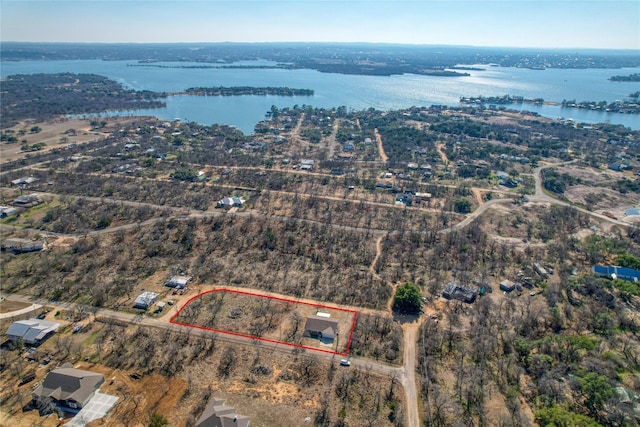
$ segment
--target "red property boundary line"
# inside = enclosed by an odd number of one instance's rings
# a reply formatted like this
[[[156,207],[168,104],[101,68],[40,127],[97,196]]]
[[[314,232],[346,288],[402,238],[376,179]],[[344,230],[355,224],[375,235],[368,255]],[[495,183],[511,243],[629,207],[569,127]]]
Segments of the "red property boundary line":
[[[294,300],[285,298],[242,291],[223,288],[203,292],[190,298],[169,321],[172,324],[204,330],[255,340],[315,351],[348,357],[349,352],[356,323],[357,311],[349,309],[342,308]],[[311,306],[318,308],[323,308],[341,311],[353,314],[353,319],[349,334],[347,344],[343,353],[307,346],[276,340],[223,330],[185,323],[178,322],[175,320],[180,314],[182,310],[194,300],[208,293],[225,292],[254,297],[264,298],[291,303]]]

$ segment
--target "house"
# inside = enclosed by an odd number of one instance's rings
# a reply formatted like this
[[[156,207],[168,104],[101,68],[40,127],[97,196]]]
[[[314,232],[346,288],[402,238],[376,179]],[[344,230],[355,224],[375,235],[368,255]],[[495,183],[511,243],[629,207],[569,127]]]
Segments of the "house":
[[[37,402],[43,398],[50,398],[57,406],[75,409],[81,409],[89,402],[99,388],[104,382],[104,375],[84,370],[74,369],[70,363],[66,363],[60,368],[55,369],[48,373],[44,380],[32,393],[33,400]]]
[[[501,282],[500,283],[500,290],[504,291],[505,292],[511,292],[516,289],[516,285],[513,281],[506,279]]]
[[[15,180],[12,180],[10,184],[20,186],[25,186],[34,182],[38,181],[38,178],[32,177],[22,177]]]
[[[135,301],[134,308],[142,309],[146,310],[150,306],[156,301],[159,294],[149,291],[145,291],[137,297]]]
[[[308,317],[305,324],[303,336],[308,337],[317,338],[326,341],[333,341],[338,332],[339,322],[335,320],[321,316],[313,315]]]
[[[44,240],[33,240],[16,238],[12,238],[3,240],[0,244],[0,251],[10,251],[16,254],[32,252],[39,251],[44,248]]]
[[[6,334],[11,341],[16,342],[21,341],[25,344],[33,346],[37,346],[54,334],[56,330],[60,327],[59,323],[42,320],[33,318],[33,319],[17,321],[12,323],[6,332]]]
[[[37,194],[31,194],[29,195],[23,195],[18,197],[13,201],[13,205],[19,207],[31,207],[39,204],[42,203],[42,202]]]
[[[534,263],[533,266],[533,267],[537,274],[538,274],[543,277],[548,277],[549,272],[542,266],[538,263]]]
[[[503,171],[499,171],[495,174],[498,179],[503,180],[504,180],[510,177],[511,176],[507,173]]]
[[[447,299],[456,299],[468,303],[474,303],[476,296],[476,292],[463,286],[457,282],[450,282],[445,285],[442,294],[442,296]]]
[[[608,167],[611,170],[621,172],[623,171],[632,169],[632,168],[628,163],[622,162],[615,162],[609,164]]]
[[[249,417],[242,415],[236,413],[235,408],[224,404],[224,400],[217,398],[212,398],[208,403],[204,411],[200,417],[196,422],[196,427],[249,427],[250,423]]]
[[[629,268],[616,266],[604,266],[596,265],[592,268],[592,272],[597,275],[611,279],[618,279],[636,283],[640,282],[640,270],[637,270]]]
[[[413,195],[409,193],[409,194],[406,193],[401,195],[396,196],[396,204],[400,204],[406,206],[411,206],[413,203],[414,199]]]
[[[186,288],[187,284],[192,278],[191,276],[176,275],[171,277],[166,281],[165,286],[172,288],[178,289],[182,289]]]
[[[509,178],[505,179],[500,179],[499,181],[499,185],[502,185],[509,188],[516,188],[518,185],[518,181],[512,178]]]
[[[14,215],[18,213],[18,209],[13,207],[4,206],[0,206],[0,218],[5,218]]]
[[[226,197],[218,201],[217,207],[219,208],[230,209],[235,207],[238,208],[242,207],[242,206],[245,202],[245,200],[237,196],[232,196],[230,197]]]

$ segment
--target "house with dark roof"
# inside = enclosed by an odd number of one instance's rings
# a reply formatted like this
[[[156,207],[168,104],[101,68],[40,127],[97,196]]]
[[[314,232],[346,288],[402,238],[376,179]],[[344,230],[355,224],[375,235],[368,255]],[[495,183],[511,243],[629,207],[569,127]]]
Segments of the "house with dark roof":
[[[316,338],[327,341],[333,341],[338,332],[339,322],[336,320],[321,316],[313,315],[308,317],[305,324],[303,336],[308,337]]]
[[[504,291],[505,292],[511,292],[516,289],[516,284],[512,281],[508,279],[506,279],[501,282],[500,283],[500,290]]]
[[[447,299],[456,299],[468,303],[474,303],[476,296],[476,292],[472,289],[467,288],[456,282],[450,282],[445,285],[442,294],[442,296]]]
[[[184,289],[192,278],[191,276],[177,275],[173,276],[172,276],[166,281],[165,286],[172,288],[179,289]]]
[[[21,320],[12,323],[6,332],[6,334],[11,341],[16,342],[20,340],[28,345],[38,345],[54,334],[56,330],[60,327],[59,323],[52,322],[38,319],[31,319],[27,320]]]
[[[37,194],[32,194],[28,195],[22,195],[13,200],[13,205],[19,207],[32,207],[42,203],[42,202]]]
[[[44,380],[32,393],[32,398],[36,402],[44,398],[51,398],[57,406],[64,408],[81,409],[89,402],[104,381],[104,375],[84,370],[74,369],[70,363],[66,363],[60,368],[54,369],[46,376]]]
[[[236,413],[235,408],[224,404],[224,400],[217,398],[212,398],[208,403],[204,411],[196,423],[196,427],[249,427],[250,421],[249,417],[242,415]]]

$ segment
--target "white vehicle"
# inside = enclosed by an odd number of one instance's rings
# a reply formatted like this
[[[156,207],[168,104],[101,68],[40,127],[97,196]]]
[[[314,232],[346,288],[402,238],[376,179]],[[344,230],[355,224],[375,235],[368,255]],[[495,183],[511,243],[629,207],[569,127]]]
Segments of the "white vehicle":
[[[340,365],[343,366],[347,366],[347,367],[351,365],[350,361],[346,359],[343,359],[340,361]]]

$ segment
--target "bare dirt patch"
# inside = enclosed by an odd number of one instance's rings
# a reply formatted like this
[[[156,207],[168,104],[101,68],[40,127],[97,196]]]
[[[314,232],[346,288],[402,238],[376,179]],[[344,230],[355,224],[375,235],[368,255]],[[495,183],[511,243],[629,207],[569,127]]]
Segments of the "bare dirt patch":
[[[588,209],[598,213],[609,212],[618,218],[622,218],[626,209],[640,205],[640,194],[634,193],[628,193],[624,194],[609,188],[596,187],[584,185],[578,185],[567,188],[564,195],[573,203],[584,205]]]
[[[31,306],[31,304],[7,299],[3,299],[5,300],[0,301],[0,313],[7,313],[25,308]]]
[[[20,149],[25,144],[31,145],[42,142],[47,145],[40,151],[46,151],[55,148],[60,148],[72,143],[84,143],[98,139],[107,135],[91,130],[90,120],[82,119],[63,119],[46,122],[24,122],[8,129],[15,132],[18,142],[11,144],[0,144],[0,158],[2,162],[7,162],[19,159],[24,157],[30,152]],[[40,132],[32,132],[29,130],[35,127],[40,128]]]

